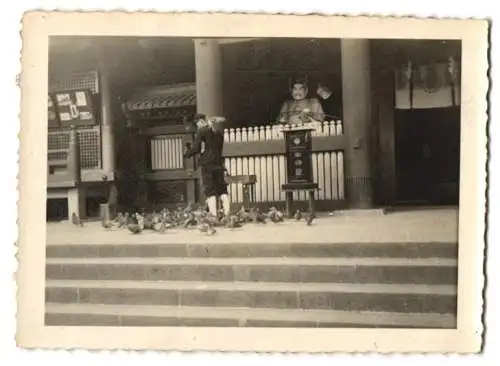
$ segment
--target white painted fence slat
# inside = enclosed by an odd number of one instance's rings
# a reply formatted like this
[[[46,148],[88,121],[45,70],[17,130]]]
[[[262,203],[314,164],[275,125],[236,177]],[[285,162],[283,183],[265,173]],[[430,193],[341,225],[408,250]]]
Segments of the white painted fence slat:
[[[344,158],[343,153],[344,152],[341,151],[337,152],[337,159],[338,179],[338,185],[339,199],[344,199],[345,197],[344,182]]]
[[[332,199],[336,200],[339,198],[338,189],[338,161],[337,154],[336,152],[332,152],[330,153],[331,157],[331,168],[332,166],[331,175],[332,196]]]

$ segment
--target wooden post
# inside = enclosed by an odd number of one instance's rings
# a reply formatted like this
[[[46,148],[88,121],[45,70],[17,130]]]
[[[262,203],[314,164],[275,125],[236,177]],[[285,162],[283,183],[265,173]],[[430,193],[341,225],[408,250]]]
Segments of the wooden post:
[[[68,207],[68,215],[71,219],[73,212],[80,218],[86,217],[86,204],[85,189],[81,185],[81,176],[80,153],[78,133],[75,127],[72,127],[69,133],[68,165],[67,167],[68,171],[72,173],[73,179],[73,186],[68,189],[67,201]]]
[[[308,204],[309,212],[312,217],[315,217],[316,213],[315,209],[314,198],[315,191],[313,190],[309,190],[308,193]]]
[[[351,207],[356,208],[372,208],[372,180],[370,156],[370,145],[371,99],[369,44],[369,40],[357,39],[341,39],[342,87],[344,130],[348,145],[345,151],[346,187],[347,198]]]
[[[220,47],[217,39],[194,39],[195,49],[196,86],[197,106],[198,113],[202,113],[211,116],[221,116],[223,111],[222,100],[221,60]]]
[[[292,218],[293,216],[293,192],[291,191],[287,191],[286,193],[285,208],[286,214],[288,218]]]
[[[101,122],[102,144],[102,168],[105,173],[108,174],[114,171],[115,167],[115,158],[113,128],[114,126],[112,106],[113,106],[111,78],[111,73],[106,62],[107,57],[100,60],[99,71],[99,91],[101,102]]]
[[[111,214],[116,207],[116,202],[110,202],[115,198],[110,195],[116,190],[116,183],[114,173],[116,169],[115,146],[115,138],[114,134],[116,130],[114,123],[114,116],[112,108],[114,103],[112,93],[112,79],[111,70],[109,66],[109,62],[110,56],[107,50],[103,50],[102,56],[99,60],[99,94],[101,101],[101,139],[102,143],[101,154],[101,158],[103,174],[103,179],[106,183],[107,196],[106,199],[108,203]]]
[[[183,164],[184,169],[190,171],[191,177],[186,182],[186,191],[187,195],[186,199],[187,203],[191,203],[196,201],[196,187],[197,181],[195,178],[197,165],[196,163],[197,157],[187,159],[183,159]],[[194,126],[190,120],[184,119],[185,133],[183,137],[183,144],[193,144],[196,131]],[[199,203],[203,202],[201,196],[203,192],[200,189]],[[199,175],[201,177],[201,171]],[[201,183],[201,178],[199,180]]]
[[[196,85],[197,109],[197,113],[202,113],[208,116],[223,116],[222,95],[221,56],[219,43],[217,39],[194,39],[195,53]],[[204,204],[205,199],[203,191],[201,172],[199,170],[199,176],[200,198],[201,204]],[[188,182],[188,196],[190,191],[194,191],[195,187],[193,182]]]

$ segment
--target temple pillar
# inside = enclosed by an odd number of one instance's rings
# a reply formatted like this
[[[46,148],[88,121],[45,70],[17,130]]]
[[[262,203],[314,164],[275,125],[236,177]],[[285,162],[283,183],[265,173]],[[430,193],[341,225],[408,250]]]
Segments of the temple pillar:
[[[113,103],[111,87],[111,77],[109,68],[104,61],[102,62],[99,70],[100,76],[100,88],[99,92],[101,100],[101,122],[102,144],[102,170],[107,174],[111,174],[115,169],[115,158],[113,128],[113,110],[112,112]]]
[[[346,195],[350,207],[362,209],[372,207],[373,198],[372,187],[372,177],[370,159],[370,150],[371,108],[370,64],[369,49],[369,40],[357,39],[341,39],[342,88],[344,133],[347,140],[346,149],[344,155],[345,159]]]
[[[222,96],[221,54],[219,44],[217,39],[194,39],[195,51],[196,88],[197,104],[197,109],[198,113],[202,113],[208,116],[219,116],[223,115]]]
[[[221,56],[219,41],[216,39],[194,39],[195,53],[196,88],[197,104],[197,112],[202,113],[208,116],[223,116],[222,91]],[[199,201],[204,202],[205,198],[203,192],[201,174],[199,174],[198,184],[199,186]],[[192,190],[188,187],[188,193]]]
[[[106,183],[106,189],[105,198],[112,212],[116,211],[117,201],[117,194],[114,193],[117,190],[115,173],[116,169],[115,148],[115,135],[116,130],[114,113],[113,109],[112,74],[111,66],[112,55],[110,55],[108,50],[104,50],[99,61],[99,93],[101,104],[101,136],[102,141],[101,148],[103,179]]]
[[[70,222],[74,212],[79,218],[86,218],[86,192],[84,187],[76,187],[68,189],[67,194],[68,215]]]

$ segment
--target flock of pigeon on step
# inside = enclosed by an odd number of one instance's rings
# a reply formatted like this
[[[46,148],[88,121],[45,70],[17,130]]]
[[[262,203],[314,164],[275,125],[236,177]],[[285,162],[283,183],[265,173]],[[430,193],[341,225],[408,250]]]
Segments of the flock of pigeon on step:
[[[236,213],[226,217],[218,218],[211,215],[203,208],[190,203],[186,208],[180,207],[174,210],[163,209],[159,212],[154,212],[142,214],[137,212],[131,215],[127,213],[118,213],[116,219],[102,222],[103,227],[107,230],[127,229],[134,234],[139,234],[145,231],[151,231],[160,233],[164,233],[168,230],[173,228],[196,229],[207,235],[212,235],[216,233],[216,227],[222,227],[230,229],[235,228],[239,228],[248,223],[261,224],[265,224],[269,221],[276,224],[280,223],[286,220],[285,215],[279,210],[273,207],[266,213],[261,212],[258,208],[251,208],[247,210],[243,207]],[[312,223],[314,216],[308,213],[304,214],[299,210],[297,210],[292,220],[299,221],[304,220],[309,227]]]

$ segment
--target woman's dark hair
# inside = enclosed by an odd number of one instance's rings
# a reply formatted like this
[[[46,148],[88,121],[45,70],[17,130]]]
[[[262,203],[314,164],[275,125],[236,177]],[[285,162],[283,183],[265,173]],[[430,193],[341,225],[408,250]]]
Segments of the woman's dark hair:
[[[318,83],[317,88],[318,89],[320,88],[326,91],[327,92],[332,92],[331,88],[326,84],[324,83]]]
[[[194,120],[196,122],[201,119],[205,120],[206,119],[206,115],[201,113],[199,113],[195,115]]]

